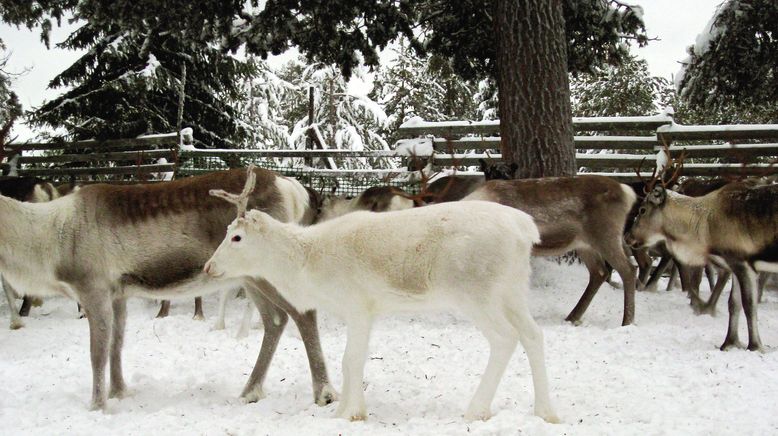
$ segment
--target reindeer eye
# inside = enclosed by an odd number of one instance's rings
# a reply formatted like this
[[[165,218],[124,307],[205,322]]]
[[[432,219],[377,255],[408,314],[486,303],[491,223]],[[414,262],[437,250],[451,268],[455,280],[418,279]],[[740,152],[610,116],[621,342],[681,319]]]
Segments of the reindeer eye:
[[[231,238],[232,243],[233,242],[240,242],[242,239],[240,235],[236,235]]]
[[[647,208],[644,206],[643,206],[639,208],[639,215],[645,215],[647,211]]]

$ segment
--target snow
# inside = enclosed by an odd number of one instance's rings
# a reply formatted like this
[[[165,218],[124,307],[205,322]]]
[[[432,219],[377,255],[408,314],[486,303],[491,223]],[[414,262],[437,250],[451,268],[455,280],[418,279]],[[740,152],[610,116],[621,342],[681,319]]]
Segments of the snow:
[[[761,334],[769,350],[763,354],[739,350],[721,353],[717,348],[726,333],[726,302],[719,303],[719,317],[693,315],[682,292],[638,292],[636,326],[620,327],[622,292],[604,285],[578,328],[562,321],[579,297],[586,282],[585,268],[536,259],[531,297],[532,311],[545,333],[546,356],[554,403],[564,423],[552,426],[532,415],[532,387],[526,357],[519,346],[496,394],[491,421],[466,423],[461,417],[486,364],[487,343],[470,323],[455,315],[408,315],[385,318],[376,324],[366,369],[367,422],[352,423],[332,418],[337,404],[321,407],[313,405],[308,367],[299,333],[291,326],[283,337],[265,383],[266,398],[255,404],[242,404],[237,397],[256,359],[262,331],[253,329],[247,339],[234,339],[244,303],[231,301],[228,306],[227,330],[211,331],[217,296],[205,297],[206,322],[191,320],[192,300],[174,302],[170,318],[154,320],[157,304],[148,300],[130,299],[123,367],[132,394],[123,400],[109,400],[107,413],[87,411],[91,387],[87,322],[76,318],[75,303],[62,299],[48,299],[42,308],[35,308],[21,331],[0,330],[0,374],[0,420],[4,434],[339,434],[400,435],[477,434],[585,435],[706,434],[776,434],[778,419],[772,400],[778,388],[778,295],[770,290],[759,307]],[[319,327],[332,381],[340,386],[340,360],[345,344],[344,326],[322,313]],[[0,317],[7,321],[9,311],[3,300]]]
[[[142,77],[149,78],[155,76],[157,68],[161,65],[155,56],[155,55],[150,53],[148,57],[147,63],[145,68],[138,73]]]
[[[580,123],[651,123],[658,122],[671,123],[673,119],[668,112],[664,112],[649,116],[596,117],[573,117],[571,121],[575,124]],[[444,127],[481,126],[499,126],[499,120],[475,121],[449,121],[433,122],[425,121],[420,117],[412,117],[403,123],[399,129],[418,128]]]
[[[662,133],[675,133],[698,132],[743,132],[762,131],[766,130],[775,131],[778,137],[778,124],[756,124],[720,125],[684,125],[673,123],[672,124],[664,125],[657,128],[657,134]]]
[[[395,144],[395,151],[398,156],[429,156],[434,153],[433,142],[432,138],[420,138],[404,139],[398,140]]]

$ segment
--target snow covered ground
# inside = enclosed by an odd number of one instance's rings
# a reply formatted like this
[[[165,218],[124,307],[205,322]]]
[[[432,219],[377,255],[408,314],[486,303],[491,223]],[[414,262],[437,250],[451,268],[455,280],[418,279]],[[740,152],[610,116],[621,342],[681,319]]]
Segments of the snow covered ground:
[[[585,268],[536,260],[532,302],[534,314],[545,330],[547,363],[551,379],[552,397],[563,424],[551,425],[532,415],[532,394],[528,363],[519,346],[492,404],[494,415],[488,422],[465,423],[461,417],[487,361],[487,342],[466,320],[448,314],[395,316],[377,323],[366,371],[366,396],[370,418],[366,422],[352,423],[332,418],[336,405],[317,407],[312,402],[310,379],[302,343],[294,327],[287,329],[264,387],[269,396],[257,404],[243,405],[237,398],[259,351],[261,330],[252,330],[248,339],[234,339],[244,300],[229,304],[227,331],[212,331],[217,296],[206,297],[206,322],[193,321],[191,301],[175,301],[170,318],[154,319],[156,303],[131,299],[123,367],[132,394],[123,400],[110,400],[107,413],[87,411],[91,385],[86,321],[76,319],[75,303],[60,299],[47,301],[42,308],[34,308],[24,330],[7,330],[8,306],[0,305],[0,434],[306,434],[448,434],[613,435],[716,434],[761,435],[778,433],[778,294],[771,290],[759,308],[761,334],[768,352],[717,351],[726,331],[726,301],[720,302],[719,317],[693,316],[681,291],[638,294],[636,326],[620,328],[622,292],[604,285],[578,328],[561,321],[579,297],[586,282]],[[336,386],[340,385],[340,359],[345,343],[344,325],[324,315],[320,327],[331,376]]]

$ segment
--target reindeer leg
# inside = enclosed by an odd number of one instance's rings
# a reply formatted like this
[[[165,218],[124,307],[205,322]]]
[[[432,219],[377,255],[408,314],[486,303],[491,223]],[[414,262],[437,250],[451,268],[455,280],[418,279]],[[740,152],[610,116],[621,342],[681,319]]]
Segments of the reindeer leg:
[[[213,330],[221,330],[225,329],[225,316],[227,299],[232,295],[235,291],[231,289],[226,289],[219,292],[219,302],[217,315],[217,319],[214,325]]]
[[[331,386],[326,368],[326,362],[323,356],[316,319],[315,311],[310,311],[300,314],[295,308],[279,295],[275,288],[268,281],[261,280],[256,284],[259,291],[275,305],[285,311],[295,322],[302,337],[308,358],[312,379],[314,400],[317,405],[325,405],[337,400],[336,390]]]
[[[631,325],[634,321],[635,306],[636,274],[636,268],[630,263],[623,250],[620,237],[618,240],[609,240],[605,238],[601,239],[604,243],[600,250],[600,253],[604,260],[611,265],[618,272],[622,279],[623,284],[624,304],[622,326]]]
[[[241,394],[241,398],[248,402],[255,402],[265,397],[262,387],[270,363],[278,345],[279,340],[288,320],[288,316],[282,309],[271,303],[257,288],[246,286],[245,288],[248,295],[254,302],[260,312],[264,328],[264,336],[262,342],[261,349],[254,367],[246,384]]]
[[[759,272],[758,283],[758,291],[757,302],[762,304],[763,298],[763,293],[770,276],[770,272]]]
[[[705,276],[708,282],[709,286],[709,287],[712,291],[717,283],[715,270],[712,264],[706,264],[704,268],[704,270]]]
[[[702,267],[691,267],[680,263],[676,261],[679,271],[683,291],[687,293],[691,301],[690,303],[695,313],[699,313],[700,309],[704,304],[699,296],[699,286],[702,276]]]
[[[19,310],[19,314],[21,317],[25,317],[29,316],[29,313],[32,306],[33,300],[33,298],[25,295],[23,298],[22,304]]]
[[[170,304],[171,304],[170,300],[162,300],[158,314],[157,313],[156,318],[163,318],[168,316],[169,314],[170,308]]]
[[[715,316],[717,303],[725,287],[731,276],[730,271],[720,270],[717,276],[716,283],[712,289],[710,299],[700,309],[700,313]]]
[[[651,271],[652,259],[648,252],[648,249],[640,248],[632,251],[638,265],[639,272],[637,282],[637,290],[647,290],[647,280]]]
[[[677,285],[677,281],[679,280],[679,270],[678,266],[672,258],[672,264],[667,285],[666,288],[666,292],[672,291],[673,287]]]
[[[746,318],[748,330],[749,338],[748,350],[755,351],[764,351],[763,345],[759,334],[758,327],[757,306],[755,296],[755,291],[757,286],[756,273],[750,265],[744,262],[738,262],[733,264],[733,272],[736,276],[740,284],[742,303]]]
[[[105,371],[112,334],[113,318],[112,304],[108,295],[103,291],[92,288],[84,294],[81,301],[87,314],[90,333],[90,353],[92,369],[93,382],[92,397],[90,409],[95,410],[103,409],[106,403],[105,380]]]
[[[565,320],[576,325],[580,325],[580,320],[596,294],[599,288],[605,280],[607,276],[606,266],[604,261],[600,255],[589,250],[579,249],[578,255],[586,267],[589,272],[589,281],[583,294],[576,305]]]
[[[196,297],[195,300],[195,311],[193,317],[194,320],[204,320],[203,308],[202,301],[202,297]]]
[[[126,299],[122,298],[117,298],[112,302],[113,315],[112,338],[110,349],[110,381],[109,398],[123,398],[126,392],[126,386],[123,377],[121,356],[123,345],[126,322]]]
[[[10,329],[14,330],[22,328],[24,324],[16,310],[15,297],[16,299],[16,293],[10,284],[6,281],[5,277],[1,277],[3,289],[8,303],[10,314]]]
[[[656,292],[659,280],[665,272],[672,261],[672,257],[666,255],[661,257],[660,261],[656,268],[652,272],[648,281],[645,285],[643,290],[645,291]]]
[[[728,305],[729,318],[727,334],[724,343],[721,345],[720,350],[725,351],[732,348],[742,348],[743,346],[739,340],[738,328],[739,324],[739,316],[742,305],[741,304],[741,295],[739,281],[733,277]]]

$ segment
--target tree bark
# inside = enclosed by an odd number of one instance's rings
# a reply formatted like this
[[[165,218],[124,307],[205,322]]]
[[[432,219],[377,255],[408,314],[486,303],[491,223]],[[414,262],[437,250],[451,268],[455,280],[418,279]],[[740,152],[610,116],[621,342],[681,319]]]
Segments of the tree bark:
[[[569,84],[568,80],[565,29],[562,0],[493,0],[495,31],[497,38],[497,51],[496,62],[500,119],[501,147],[504,160],[519,165],[515,176],[520,178],[574,175],[576,171]]]

